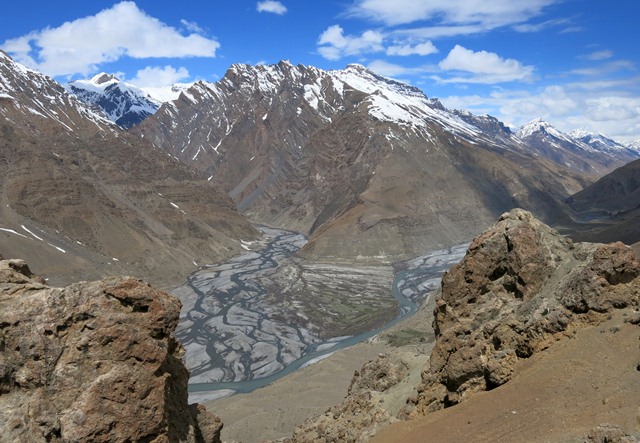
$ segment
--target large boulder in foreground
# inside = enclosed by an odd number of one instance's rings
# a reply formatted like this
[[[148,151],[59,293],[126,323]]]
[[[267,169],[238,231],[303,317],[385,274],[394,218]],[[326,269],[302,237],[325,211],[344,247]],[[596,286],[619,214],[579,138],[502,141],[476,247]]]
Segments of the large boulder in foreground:
[[[17,260],[0,260],[0,441],[59,442],[81,441],[208,442],[220,441],[221,421],[198,405],[188,405],[187,389],[188,373],[182,362],[183,348],[172,334],[178,321],[181,302],[139,280],[127,277],[111,278],[95,282],[82,282],[63,288],[48,287],[32,275],[24,262]]]
[[[509,381],[518,361],[548,347],[555,341],[571,334],[574,329],[601,322],[615,309],[637,309],[640,304],[640,265],[631,248],[621,243],[603,244],[573,243],[536,219],[528,212],[518,209],[504,214],[494,226],[473,241],[464,259],[443,276],[441,297],[436,301],[434,326],[437,341],[430,358],[430,366],[423,371],[421,385],[415,398],[410,399],[407,412],[412,416],[417,416],[462,402],[475,392],[490,390]]]

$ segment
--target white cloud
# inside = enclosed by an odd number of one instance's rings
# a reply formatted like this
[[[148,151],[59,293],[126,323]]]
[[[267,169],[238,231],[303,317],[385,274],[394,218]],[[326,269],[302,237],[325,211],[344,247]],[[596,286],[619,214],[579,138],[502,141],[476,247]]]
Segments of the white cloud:
[[[182,19],[181,18],[180,23],[183,25],[187,31],[200,34],[204,33],[204,29],[195,22]]]
[[[392,2],[387,0],[358,0],[349,10],[349,15],[365,18],[391,26],[429,20],[442,24],[480,24],[486,29],[513,24],[521,23],[540,14],[546,6],[558,2],[558,0],[528,0],[524,1],[504,0],[396,0]]]
[[[281,2],[272,0],[264,0],[266,1],[261,1],[257,3],[256,8],[258,12],[266,12],[273,13],[278,15],[282,15],[286,13],[287,9]]]
[[[341,26],[337,25],[332,25],[320,35],[318,42],[318,52],[325,58],[331,60],[338,60],[344,56],[383,51],[383,35],[377,31],[369,30],[364,32],[359,36],[345,35]]]
[[[367,65],[368,69],[381,75],[394,78],[410,75],[416,75],[432,71],[434,67],[425,66],[412,68],[396,64],[390,63],[384,60],[374,60]]]
[[[602,82],[600,88],[590,85],[586,89],[584,83],[571,83],[563,85],[552,85],[536,90],[515,90],[509,91],[495,90],[485,96],[478,95],[442,97],[441,100],[447,107],[467,109],[478,113],[488,113],[509,124],[518,127],[537,117],[545,119],[561,130],[567,132],[578,129],[601,132],[623,143],[640,139],[640,96],[629,89],[629,82]]]
[[[549,20],[539,23],[522,23],[514,25],[513,28],[516,32],[527,33],[539,32],[547,28],[554,26],[566,25],[572,22],[568,19],[555,19],[553,20]]]
[[[481,25],[457,25],[455,26],[433,26],[402,29],[397,29],[390,32],[392,35],[417,39],[432,39],[468,35],[484,32],[485,30]]]
[[[568,72],[573,74],[596,77],[603,77],[610,74],[623,71],[634,71],[636,68],[634,63],[628,60],[618,60],[605,63],[601,65],[589,68],[575,69]]]
[[[613,57],[613,52],[609,50],[599,50],[586,55],[579,57],[586,60],[595,61],[600,61],[608,59]]]
[[[445,83],[483,83],[490,84],[515,81],[529,81],[532,79],[534,70],[533,66],[526,66],[513,59],[504,59],[492,52],[482,51],[474,52],[457,44],[449,53],[446,58],[439,63],[440,68],[445,71],[453,71],[462,72],[463,76],[445,79],[437,79]]]
[[[145,67],[144,69],[137,71],[136,76],[127,82],[142,88],[169,86],[182,80],[188,79],[190,75],[187,69],[183,67],[177,69],[168,65],[163,67]]]
[[[97,71],[99,64],[114,61],[125,56],[139,59],[153,57],[215,57],[219,44],[216,40],[210,39],[194,33],[184,36],[176,29],[147,14],[138,8],[134,2],[125,1],[119,3],[94,15],[67,22],[56,28],[48,28],[30,33],[24,36],[5,41],[1,46],[18,61],[53,76],[79,73],[84,75]]]
[[[386,54],[392,56],[404,56],[417,55],[424,56],[438,52],[438,50],[435,46],[431,41],[428,41],[411,46],[411,44],[398,45],[390,46],[386,49]]]

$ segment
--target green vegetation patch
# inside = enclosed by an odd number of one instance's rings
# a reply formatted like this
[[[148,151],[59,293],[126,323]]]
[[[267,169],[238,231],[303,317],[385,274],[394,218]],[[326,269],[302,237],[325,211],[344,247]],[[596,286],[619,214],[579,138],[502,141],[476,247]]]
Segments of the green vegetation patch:
[[[385,335],[385,338],[388,344],[395,347],[399,347],[411,344],[415,344],[426,341],[427,337],[427,333],[425,331],[421,331],[413,329],[404,329],[398,331],[392,332]]]

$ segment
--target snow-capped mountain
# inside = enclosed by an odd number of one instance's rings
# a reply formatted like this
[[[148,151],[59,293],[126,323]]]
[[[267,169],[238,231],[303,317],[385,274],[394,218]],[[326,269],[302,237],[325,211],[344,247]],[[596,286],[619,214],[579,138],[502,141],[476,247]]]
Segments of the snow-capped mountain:
[[[529,154],[524,143],[494,118],[449,110],[417,88],[378,75],[357,64],[342,70],[327,71],[284,61],[270,66],[233,65],[218,83],[198,82],[174,101],[165,104],[154,114],[133,130],[158,147],[201,170],[227,190],[240,210],[256,221],[313,234],[302,254],[356,260],[392,260],[422,250],[464,240],[506,210],[518,205],[548,217],[560,215],[560,201],[583,186],[583,177],[563,165],[558,167]]]
[[[5,120],[33,120],[30,130],[37,133],[37,122],[45,120],[49,120],[59,126],[61,131],[65,133],[80,132],[84,130],[107,129],[112,125],[101,113],[97,112],[85,103],[66,93],[63,87],[52,79],[13,61],[7,54],[0,50],[0,116],[4,116]]]
[[[559,130],[549,123],[538,118],[526,124],[516,132],[517,137],[524,141],[530,151],[536,155],[545,157],[560,165],[564,165],[591,175],[600,176],[639,157],[640,152],[630,150],[610,139],[600,134],[592,134],[581,131],[574,131],[568,134]]]
[[[144,87],[140,89],[150,96],[155,102],[159,103],[163,103],[171,101],[178,99],[180,94],[190,88],[195,83],[192,82],[188,83],[174,83],[173,85],[164,87]]]
[[[121,81],[114,76],[101,72],[90,79],[72,81],[66,85],[66,89],[86,103],[92,105],[101,110],[111,121],[124,128],[129,128],[139,123],[157,111],[160,106],[161,102],[153,98],[146,92],[130,84]]]
[[[229,198],[209,182],[146,141],[131,136],[45,75],[26,68],[0,51],[0,186],[2,197],[0,216],[0,250],[4,256],[25,258],[42,274],[52,277],[52,283],[68,282],[116,273],[125,273],[147,278],[164,285],[180,280],[200,263],[211,263],[241,250],[240,239],[256,238],[256,231],[235,210]]]
[[[614,155],[619,155],[626,152],[637,157],[640,157],[640,146],[624,145],[600,133],[581,130],[575,130],[569,133],[569,135],[574,138],[585,143],[602,152],[608,152]]]
[[[637,140],[627,144],[627,148],[640,152],[640,140]]]

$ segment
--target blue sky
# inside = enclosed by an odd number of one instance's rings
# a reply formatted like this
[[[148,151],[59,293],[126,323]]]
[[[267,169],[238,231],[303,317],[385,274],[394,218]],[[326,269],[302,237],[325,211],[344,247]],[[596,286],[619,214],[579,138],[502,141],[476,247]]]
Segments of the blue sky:
[[[145,0],[127,2],[92,0],[24,1],[3,10],[0,31],[0,47],[20,62],[55,77],[59,81],[89,77],[98,72],[111,72],[139,86],[158,86],[201,79],[215,81],[221,78],[231,63],[275,63],[282,59],[326,69],[340,69],[351,63],[360,63],[379,73],[414,84],[449,107],[467,109],[480,114],[488,113],[515,127],[540,116],[565,131],[580,129],[599,131],[624,142],[640,140],[640,75],[637,25],[640,21],[640,2],[636,0],[286,0],[183,1]]]

